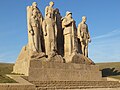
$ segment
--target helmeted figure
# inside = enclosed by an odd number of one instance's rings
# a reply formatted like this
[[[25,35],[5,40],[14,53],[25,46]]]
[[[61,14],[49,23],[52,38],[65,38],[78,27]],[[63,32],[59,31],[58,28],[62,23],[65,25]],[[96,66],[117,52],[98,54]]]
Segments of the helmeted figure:
[[[76,53],[77,51],[77,40],[76,35],[77,37],[77,31],[76,27],[75,22],[72,17],[72,13],[68,11],[67,10],[66,15],[63,19],[62,22],[62,28],[65,30],[63,31],[64,37],[64,56],[65,58],[70,56],[72,53]]]
[[[43,22],[43,29],[45,44],[45,52],[47,56],[48,54],[48,58],[51,58],[53,54],[55,54],[57,49],[56,42],[57,44],[56,40],[57,36],[57,29],[56,22],[52,19],[51,14],[52,13],[47,13],[47,16]]]
[[[83,16],[82,18],[82,22],[78,25],[78,29],[77,34],[80,41],[81,45],[82,54],[87,57],[88,57],[88,43],[91,42],[90,35],[88,29],[88,27],[86,23],[86,16]]]
[[[42,25],[43,17],[40,11],[37,6],[37,3],[35,2],[33,2],[32,6],[28,6],[27,9],[27,17],[28,31],[28,47],[30,51],[38,52],[42,52],[42,46],[41,48],[42,42],[41,43],[42,33]]]

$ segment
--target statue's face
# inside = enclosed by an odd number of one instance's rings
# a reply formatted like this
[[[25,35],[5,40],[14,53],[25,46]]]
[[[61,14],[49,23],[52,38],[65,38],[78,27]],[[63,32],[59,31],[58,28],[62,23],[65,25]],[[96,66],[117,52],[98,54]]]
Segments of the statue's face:
[[[84,22],[86,22],[86,17],[83,17],[82,20]]]
[[[72,14],[68,14],[68,17],[71,18],[72,18]]]

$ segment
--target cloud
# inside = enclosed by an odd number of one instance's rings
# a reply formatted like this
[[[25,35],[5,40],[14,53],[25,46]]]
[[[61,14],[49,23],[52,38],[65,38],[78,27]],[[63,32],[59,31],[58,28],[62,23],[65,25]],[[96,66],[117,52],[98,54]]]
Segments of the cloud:
[[[91,55],[89,55],[91,59],[92,57],[93,61],[98,62],[116,62],[114,61],[119,62],[120,60],[120,46],[119,48],[120,44],[120,29],[115,29],[117,30],[113,30],[113,31],[103,35],[95,37],[92,38],[92,42],[93,40],[92,44],[89,44],[89,54]]]
[[[119,35],[120,35],[120,29],[116,29],[106,34],[94,37],[91,39],[98,39],[107,38],[114,37],[115,35],[115,37]]]

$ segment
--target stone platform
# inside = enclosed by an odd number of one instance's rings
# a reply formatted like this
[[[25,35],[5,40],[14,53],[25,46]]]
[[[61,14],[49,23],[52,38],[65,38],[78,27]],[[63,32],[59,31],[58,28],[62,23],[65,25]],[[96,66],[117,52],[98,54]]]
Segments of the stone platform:
[[[30,63],[29,69],[28,80],[31,81],[98,81],[102,80],[101,72],[99,71],[99,67],[95,65],[89,65],[81,64],[65,63],[50,62],[44,61],[35,60],[31,60]]]

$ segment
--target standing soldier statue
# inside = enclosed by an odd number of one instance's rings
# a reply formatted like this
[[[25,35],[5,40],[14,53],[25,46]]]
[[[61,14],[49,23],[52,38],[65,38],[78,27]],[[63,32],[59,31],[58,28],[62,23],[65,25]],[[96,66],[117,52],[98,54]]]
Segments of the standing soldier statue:
[[[73,18],[72,17],[72,13],[68,11],[67,10],[66,15],[63,19],[62,22],[62,28],[65,30],[63,31],[64,37],[64,57],[66,58],[70,57],[73,53],[77,52],[77,40],[76,35],[77,37],[77,32],[75,22]],[[67,62],[69,62],[68,60]]]
[[[86,16],[84,16],[82,17],[82,21],[78,26],[78,32],[77,30],[78,39],[80,40],[82,53],[84,56],[88,57],[88,43],[91,42],[90,35],[88,29],[88,27],[86,23]]]

